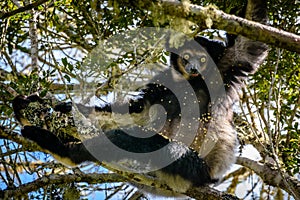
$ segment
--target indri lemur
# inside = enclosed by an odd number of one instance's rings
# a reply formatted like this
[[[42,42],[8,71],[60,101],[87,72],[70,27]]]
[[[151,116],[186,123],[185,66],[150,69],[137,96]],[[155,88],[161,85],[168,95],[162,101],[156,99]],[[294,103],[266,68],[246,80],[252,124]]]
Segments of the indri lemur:
[[[235,160],[235,148],[238,143],[232,121],[232,104],[238,100],[238,95],[242,82],[246,78],[248,73],[253,73],[266,57],[267,53],[267,46],[261,42],[253,41],[241,36],[227,37],[228,45],[201,37],[196,37],[195,41],[204,47],[206,51],[195,51],[192,45],[186,44],[178,49],[179,55],[171,53],[170,58],[171,66],[179,72],[192,87],[196,95],[196,102],[199,109],[199,117],[191,120],[197,120],[196,135],[189,145],[181,141],[181,134],[185,137],[187,133],[177,133],[181,120],[181,107],[177,96],[162,84],[155,82],[156,79],[163,80],[164,73],[172,73],[170,69],[155,77],[152,83],[147,84],[141,91],[141,98],[129,100],[127,105],[114,105],[122,116],[122,108],[127,107],[130,114],[141,117],[140,113],[148,112],[150,107],[156,104],[162,105],[166,112],[166,122],[160,127],[155,127],[146,131],[135,125],[122,127],[118,129],[102,126],[104,132],[96,137],[87,139],[83,143],[77,135],[64,134],[68,128],[73,127],[69,115],[72,105],[67,103],[62,103],[55,106],[51,116],[49,110],[50,104],[45,100],[33,95],[28,97],[19,96],[14,99],[13,106],[16,117],[24,126],[22,130],[22,136],[34,141],[39,145],[57,158],[62,159],[66,162],[78,164],[85,161],[100,161],[94,156],[98,153],[108,155],[100,162],[113,163],[125,168],[133,167],[138,171],[149,166],[154,168],[163,160],[171,160],[170,164],[154,170],[148,173],[167,185],[176,192],[184,192],[191,186],[200,186],[211,183],[219,179]],[[251,8],[247,8],[246,15],[250,20],[266,23],[266,1],[251,1]],[[134,157],[128,157],[111,152],[107,140],[103,140],[104,135],[115,145],[128,152],[139,153],[147,153],[160,150],[160,155],[155,158],[141,158],[136,161]],[[212,100],[210,91],[218,92],[220,88],[208,85],[206,80],[215,73],[210,67],[213,60],[215,62],[223,80],[224,93],[217,94],[217,99]],[[110,114],[115,110],[109,105],[93,109],[77,104],[78,109],[84,116]],[[183,88],[181,98],[190,97],[184,93],[184,84],[180,86],[183,80],[174,76],[171,83]],[[145,134],[143,138],[133,136],[126,133],[138,133]],[[68,124],[53,127],[54,120],[61,120],[60,124]],[[128,161],[132,164],[123,164]]]

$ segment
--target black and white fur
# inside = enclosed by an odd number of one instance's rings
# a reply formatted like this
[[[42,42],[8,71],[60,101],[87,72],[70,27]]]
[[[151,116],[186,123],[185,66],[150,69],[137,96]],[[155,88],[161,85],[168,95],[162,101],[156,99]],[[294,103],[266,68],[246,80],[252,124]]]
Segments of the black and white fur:
[[[151,83],[141,90],[141,98],[129,101],[128,104],[115,105],[121,117],[128,111],[122,113],[122,107],[129,108],[129,114],[140,117],[148,114],[149,109],[152,105],[161,104],[167,112],[166,118],[168,122],[160,130],[150,129],[138,129],[143,123],[138,126],[125,126],[121,128],[100,126],[105,130],[103,134],[87,139],[82,143],[79,138],[72,136],[62,137],[61,133],[66,128],[49,128],[53,122],[55,112],[55,119],[68,114],[71,109],[71,104],[62,104],[54,106],[55,111],[51,114],[46,110],[40,110],[38,115],[45,114],[44,121],[37,123],[36,117],[28,121],[24,120],[31,116],[29,111],[24,112],[29,105],[36,102],[43,104],[45,100],[35,97],[27,97],[19,96],[14,100],[13,105],[16,117],[24,126],[22,130],[22,136],[34,141],[39,145],[57,158],[69,164],[78,164],[85,161],[100,161],[93,155],[104,154],[110,155],[100,162],[110,163],[114,166],[128,168],[133,167],[137,171],[143,168],[156,166],[163,160],[169,159],[173,161],[171,164],[147,173],[166,185],[176,192],[185,192],[190,186],[202,186],[216,181],[221,178],[224,173],[235,160],[235,151],[237,140],[232,120],[233,113],[232,108],[233,103],[238,100],[239,92],[248,73],[253,73],[266,57],[267,53],[267,46],[261,42],[253,41],[241,36],[229,37],[228,45],[226,46],[219,42],[200,37],[194,39],[202,45],[216,64],[222,76],[226,92],[216,101],[211,100],[208,87],[204,79],[208,78],[209,73],[204,73],[212,60],[206,60],[202,63],[198,61],[205,51],[199,52],[187,48],[179,49],[179,55],[171,54],[171,65],[186,78],[196,94],[199,106],[200,120],[196,138],[189,146],[177,140],[173,140],[177,126],[181,119],[180,115],[181,109],[176,96],[162,85]],[[141,159],[136,161],[134,157],[124,157],[106,148],[108,144],[102,139],[104,135],[115,145],[124,150],[136,153],[146,153],[161,149],[168,145],[158,157]],[[266,6],[264,1],[252,3],[252,9],[247,10],[246,15],[259,22],[266,23]],[[78,105],[78,110],[85,116],[111,116],[112,110],[110,105],[93,108]],[[146,135],[149,133],[149,137],[138,138],[126,133],[141,131]],[[172,81],[180,87],[181,79],[174,78]],[[183,57],[186,50],[191,54],[187,57]],[[191,65],[189,59],[193,59],[197,62]],[[205,146],[212,146],[208,150]],[[123,164],[127,161],[131,164]],[[90,150],[95,151],[92,155]],[[153,79],[159,78],[161,74]]]

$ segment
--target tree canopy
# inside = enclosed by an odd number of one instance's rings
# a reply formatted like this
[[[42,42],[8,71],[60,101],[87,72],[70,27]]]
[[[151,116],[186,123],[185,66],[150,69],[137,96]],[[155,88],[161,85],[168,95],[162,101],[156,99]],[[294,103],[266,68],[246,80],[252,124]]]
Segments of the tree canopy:
[[[299,1],[284,0],[284,1],[268,0],[269,25],[264,25],[241,18],[246,1],[207,0],[199,1],[145,1],[53,0],[21,1],[8,0],[0,3],[0,43],[1,47],[0,58],[0,97],[1,122],[0,135],[1,146],[0,159],[0,192],[1,196],[31,199],[68,199],[91,198],[96,195],[104,199],[114,198],[119,199],[141,199],[146,198],[141,192],[126,183],[134,175],[128,174],[108,173],[108,169],[93,163],[87,163],[75,168],[66,167],[57,162],[35,143],[22,137],[20,133],[21,128],[14,116],[11,102],[17,94],[27,95],[37,92],[43,96],[51,94],[61,101],[68,101],[74,94],[70,92],[82,80],[82,76],[77,74],[82,68],[82,64],[88,61],[87,57],[100,43],[121,33],[126,40],[126,33],[135,28],[156,27],[171,28],[191,36],[202,34],[222,40],[222,33],[214,30],[223,30],[231,34],[236,34],[267,43],[270,49],[268,57],[257,73],[250,77],[236,110],[234,118],[240,142],[237,164],[224,178],[217,190],[206,188],[188,190],[186,195],[196,199],[206,199],[215,195],[231,194],[243,199],[255,199],[259,198],[282,199],[300,199],[300,134],[299,130],[300,106],[300,34]],[[127,54],[122,60],[110,62],[99,75],[99,87],[96,91],[96,97],[105,98],[112,90],[119,77],[127,75],[130,67],[139,63],[131,63],[131,55]],[[159,57],[161,63],[168,63]],[[121,62],[122,68],[117,67]]]

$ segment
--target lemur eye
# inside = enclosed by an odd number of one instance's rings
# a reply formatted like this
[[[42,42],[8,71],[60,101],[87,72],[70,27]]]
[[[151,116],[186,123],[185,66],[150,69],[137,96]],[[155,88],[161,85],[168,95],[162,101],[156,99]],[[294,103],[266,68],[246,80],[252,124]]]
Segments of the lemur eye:
[[[206,57],[204,56],[200,58],[200,62],[202,63],[206,62]]]
[[[190,58],[190,55],[188,54],[184,54],[183,57],[186,61],[187,60]]]

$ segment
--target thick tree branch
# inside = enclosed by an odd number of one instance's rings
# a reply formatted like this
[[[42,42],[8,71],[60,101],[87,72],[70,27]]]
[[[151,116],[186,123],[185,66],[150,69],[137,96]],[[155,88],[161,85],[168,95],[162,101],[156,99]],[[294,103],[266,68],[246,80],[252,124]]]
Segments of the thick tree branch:
[[[292,195],[297,199],[300,199],[300,182],[295,179],[287,174],[284,174],[284,178],[278,170],[274,170],[275,167],[255,161],[252,160],[244,157],[239,157],[237,161],[237,164],[239,164],[248,168],[252,170],[266,183],[272,186],[279,187],[283,189]],[[284,182],[285,181],[289,184],[285,184]]]
[[[196,23],[205,20],[210,19],[213,23],[211,28],[214,28],[224,30],[230,33],[241,35],[253,40],[259,41],[275,46],[300,53],[300,36],[275,28],[255,22],[231,15],[225,13],[211,6],[207,7],[203,7],[195,5],[189,5],[189,11],[186,18]],[[171,1],[163,1],[163,4],[168,7],[173,4],[179,6],[181,10],[185,8],[183,5],[176,2],[171,3]]]
[[[141,185],[145,185],[153,188],[160,189],[168,191],[173,192],[167,185],[163,184],[162,184],[154,178],[147,176],[143,174],[139,174],[131,173],[113,168],[106,164],[102,163],[102,166],[116,173],[121,175],[131,182],[133,182],[136,184]],[[200,200],[213,200],[217,199],[224,200],[237,200],[238,198],[230,194],[218,191],[213,188],[206,186],[204,187],[192,187],[185,192],[184,194],[195,199]]]
[[[187,19],[202,26],[204,25],[208,28],[213,28],[227,31],[228,33],[240,35],[244,36],[250,39],[263,42],[267,44],[282,48],[299,53],[300,53],[300,36],[295,34],[291,33],[269,26],[265,25],[232,15],[227,14],[220,10],[212,6],[203,7],[196,5],[184,3],[178,1],[168,0],[163,0],[159,3],[154,4],[152,1],[146,1],[138,1],[134,4],[141,9],[146,9],[153,8],[153,5],[155,10],[160,10],[156,13],[162,13],[173,16]]]
[[[217,200],[215,199],[224,200],[238,200],[238,198],[234,196],[227,193],[221,192],[209,187],[200,187],[198,188],[191,188],[184,194],[188,195],[188,196],[198,200]]]
[[[37,7],[42,4],[48,1],[49,0],[37,0],[36,2],[26,5],[10,12],[0,12],[0,19],[4,19],[12,16],[19,13],[24,12]]]
[[[93,173],[87,174],[81,173],[79,174],[70,174],[64,175],[52,174],[48,176],[44,176],[31,182],[21,185],[20,186],[13,189],[7,189],[0,191],[0,198],[3,199],[7,199],[10,197],[18,197],[23,196],[29,193],[30,192],[36,191],[40,188],[44,187],[48,185],[57,184],[62,184],[78,182],[85,182],[91,184],[107,183],[122,182],[126,181],[125,178],[117,174],[105,174]]]

